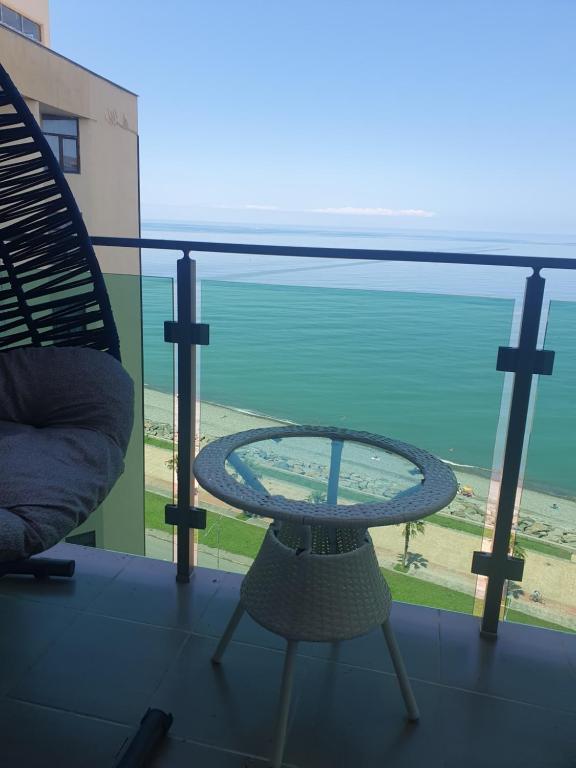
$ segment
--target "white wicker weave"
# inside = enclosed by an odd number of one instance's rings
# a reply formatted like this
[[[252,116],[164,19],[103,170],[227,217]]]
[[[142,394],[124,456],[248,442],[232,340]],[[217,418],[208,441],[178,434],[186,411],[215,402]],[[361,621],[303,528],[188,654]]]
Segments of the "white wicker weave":
[[[214,653],[213,662],[218,664],[245,611],[259,624],[287,639],[287,644],[271,768],[281,768],[286,736],[297,645],[299,641],[328,642],[347,640],[366,633],[378,625],[382,627],[410,721],[419,719],[418,707],[389,620],[391,597],[389,588],[380,570],[369,533],[353,529],[334,529],[316,527],[313,532],[308,526],[272,523],[269,527],[261,548],[242,585],[240,601]]]
[[[333,427],[295,426],[249,430],[214,440],[200,451],[194,463],[194,473],[201,486],[218,498],[247,512],[295,523],[366,527],[399,523],[422,518],[443,508],[455,497],[457,482],[450,467],[429,453],[406,443],[369,433]],[[369,502],[350,505],[317,504],[270,495],[237,481],[226,469],[226,459],[236,449],[254,442],[288,437],[319,437],[342,441],[347,440],[366,444],[403,457],[414,463],[423,474],[424,480],[414,492],[381,502]]]
[[[296,650],[298,641],[327,642],[346,640],[366,633],[381,625],[410,719],[418,720],[418,709],[389,620],[391,597],[389,588],[381,572],[367,526],[399,523],[424,517],[446,506],[455,496],[457,483],[450,467],[426,452],[405,443],[367,433],[335,428],[288,426],[290,427],[251,430],[219,439],[202,449],[194,464],[195,475],[202,486],[218,498],[241,509],[275,519],[268,530],[261,548],[242,585],[240,601],[213,656],[214,664],[219,662],[244,612],[265,628],[286,638],[287,644],[272,765],[276,768],[281,766],[287,727]],[[352,440],[397,454],[413,462],[425,476],[422,484],[410,494],[379,502],[348,505],[316,504],[268,495],[261,484],[255,487],[239,483],[225,469],[227,457],[236,449],[249,443],[285,437],[323,437],[337,441]]]
[[[367,532],[360,547],[340,554],[322,554],[294,549],[282,543],[273,523],[269,528],[261,548],[242,585],[240,602],[257,623],[287,639],[317,642],[331,642],[350,639],[368,632],[388,619],[391,602],[390,590],[380,571],[370,536]]]

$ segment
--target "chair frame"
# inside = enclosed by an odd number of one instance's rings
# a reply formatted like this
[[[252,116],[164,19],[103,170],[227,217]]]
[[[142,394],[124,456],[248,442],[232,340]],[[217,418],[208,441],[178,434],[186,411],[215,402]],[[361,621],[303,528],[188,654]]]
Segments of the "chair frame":
[[[103,276],[80,211],[58,162],[32,113],[5,69],[0,64],[0,353],[27,346],[78,346],[94,348],[110,354],[120,361],[119,339]],[[26,560],[0,563],[0,577],[9,574],[28,574],[43,579],[53,576],[72,577],[75,561],[44,558],[31,558]]]
[[[108,352],[120,360],[119,340],[103,276],[81,214],[59,164],[32,113],[4,68],[0,66],[0,351],[25,346],[85,346]]]

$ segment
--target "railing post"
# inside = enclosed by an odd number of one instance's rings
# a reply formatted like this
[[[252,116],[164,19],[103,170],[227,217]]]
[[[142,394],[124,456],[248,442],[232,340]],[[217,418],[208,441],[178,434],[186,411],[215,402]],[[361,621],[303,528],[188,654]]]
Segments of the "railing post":
[[[196,489],[192,471],[196,442],[196,345],[208,343],[208,326],[196,323],[196,262],[189,257],[189,251],[185,251],[177,263],[177,322],[165,322],[165,340],[177,344],[178,381],[178,455],[177,472],[178,488],[176,505],[166,505],[166,522],[177,526],[177,543],[176,552],[177,568],[176,581],[189,582],[191,570],[194,566],[194,528],[206,528],[206,513],[195,506]]]
[[[492,552],[474,552],[471,572],[488,577],[481,631],[484,636],[496,637],[504,586],[506,579],[522,580],[524,560],[509,555],[510,541],[527,425],[533,375],[538,374],[552,374],[554,353],[548,350],[538,350],[537,345],[542,312],[545,281],[537,270],[527,278],[523,307],[518,348],[500,347],[498,355],[497,370],[514,372],[514,381],[511,400],[493,541]]]

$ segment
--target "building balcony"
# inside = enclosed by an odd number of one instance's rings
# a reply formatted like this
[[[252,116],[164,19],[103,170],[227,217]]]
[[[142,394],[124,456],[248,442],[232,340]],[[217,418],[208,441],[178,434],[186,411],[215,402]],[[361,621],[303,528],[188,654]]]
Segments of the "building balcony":
[[[75,578],[41,582],[14,576],[0,579],[3,751],[6,765],[110,767],[150,706],[174,713],[172,728],[152,766],[269,766],[285,641],[244,618],[220,669],[209,662],[238,598],[240,584],[261,543],[266,525],[194,488],[189,499],[177,499],[190,465],[181,460],[182,450],[240,430],[290,420],[287,376],[297,370],[310,423],[326,423],[325,392],[334,396],[332,424],[347,418],[351,401],[379,406],[355,412],[360,422],[343,424],[410,441],[453,463],[461,488],[452,505],[429,518],[425,533],[411,540],[403,558],[403,531],[396,525],[373,530],[376,553],[394,596],[392,620],[422,714],[419,724],[409,725],[384,642],[379,632],[343,644],[300,644],[284,765],[308,768],[425,764],[433,766],[569,766],[576,755],[573,690],[576,659],[576,591],[573,475],[570,471],[571,413],[557,406],[572,401],[574,287],[564,275],[575,273],[567,259],[548,262],[563,278],[550,277],[543,291],[540,260],[408,253],[430,291],[406,290],[404,281],[372,283],[370,292],[330,285],[325,255],[310,252],[306,286],[281,283],[305,256],[290,248],[95,238],[97,246],[136,247],[200,252],[195,277],[191,260],[182,257],[178,288],[175,276],[105,275],[123,349],[123,362],[137,383],[136,421],[125,474],[99,510],[51,554],[77,559]],[[511,295],[477,297],[475,284],[461,294],[443,294],[429,281],[438,261],[515,273]],[[326,479],[321,473],[302,483],[302,456],[286,456],[272,466],[252,468],[303,501],[323,494]],[[198,361],[195,345],[164,342],[164,321],[172,338],[199,320],[210,325],[212,338],[189,382],[177,381],[174,364],[178,357],[180,373]],[[387,490],[380,487],[368,464],[342,478],[343,503],[377,498]],[[378,260],[402,261],[406,254],[331,250],[332,268],[354,259],[365,272]],[[249,260],[235,273],[238,254],[260,256],[269,251],[286,263],[272,276]],[[192,503],[206,511],[206,525],[192,537],[185,517]],[[165,521],[164,508],[175,501],[183,516],[174,527]],[[243,387],[247,402],[231,402],[222,383]],[[180,536],[190,543],[173,563]],[[551,377],[551,351],[557,352],[558,368]],[[174,301],[183,284],[196,290]],[[176,583],[175,573],[189,575],[190,583]],[[230,251],[224,268],[217,260]]]
[[[576,489],[572,464],[576,420],[566,404],[573,401],[576,353],[574,337],[576,282],[573,260],[561,258],[304,248],[226,243],[93,238],[101,253],[109,247],[143,247],[148,276],[106,275],[127,367],[141,385],[144,420],[137,423],[127,476],[104,504],[97,546],[172,560],[175,529],[164,523],[164,507],[176,493],[177,414],[178,385],[174,362],[184,346],[164,342],[164,321],[177,321],[176,270],[180,250],[193,255],[196,308],[189,321],[210,325],[211,345],[196,348],[196,392],[188,392],[194,408],[193,440],[196,448],[217,437],[246,429],[292,422],[362,429],[411,442],[450,462],[461,486],[453,504],[427,520],[426,534],[411,539],[407,561],[399,562],[403,545],[400,525],[372,530],[379,560],[398,600],[477,615],[486,614],[491,553],[505,587],[491,596],[491,632],[500,618],[567,631],[576,630]],[[193,500],[207,511],[207,527],[196,536],[198,564],[245,573],[261,542],[265,526],[200,491]],[[287,457],[272,467],[256,462],[255,471],[267,473],[280,492],[304,500],[325,491],[321,473],[304,481],[306,457]],[[341,480],[346,502],[375,499],[382,491],[368,462],[361,471]],[[123,497],[144,471],[146,494],[132,497],[132,510],[146,508],[146,515],[122,513]],[[508,570],[508,556],[524,561],[522,578]],[[523,411],[513,408],[516,379],[521,379]],[[524,361],[516,374],[516,351],[522,346]],[[142,433],[147,462],[142,468]],[[137,315],[142,309],[143,341]]]
[[[189,584],[174,584],[174,564],[62,543],[49,554],[77,559],[74,579],[37,582],[22,576],[0,580],[2,759],[4,766],[94,768],[110,766],[148,707],[159,707],[174,714],[172,729],[151,763],[154,768],[227,768],[268,765],[283,661],[283,641],[244,617],[220,668],[213,667],[209,659],[238,598],[241,575],[197,567]],[[575,715],[576,638],[572,635],[504,622],[495,641],[480,638],[477,617],[397,602],[391,617],[421,711],[420,723],[410,725],[380,632],[340,644],[302,644],[297,662],[293,703],[284,765],[302,768],[327,768],[387,765],[393,768],[423,764],[437,768],[476,766],[544,768],[573,765],[576,754]]]

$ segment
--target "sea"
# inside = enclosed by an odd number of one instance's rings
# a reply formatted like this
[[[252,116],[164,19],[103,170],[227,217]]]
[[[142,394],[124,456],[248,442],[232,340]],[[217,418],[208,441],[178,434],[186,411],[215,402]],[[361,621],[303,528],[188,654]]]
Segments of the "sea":
[[[498,347],[516,344],[525,281],[531,270],[524,268],[266,256],[196,253],[197,301],[199,320],[210,324],[210,345],[201,349],[198,386],[202,400],[298,423],[341,426],[378,433],[413,443],[469,471],[484,474],[502,463],[512,376],[495,370]],[[576,272],[545,269],[546,293],[540,344],[556,353],[553,376],[539,376],[533,394],[524,470],[524,485],[574,499],[576,493]],[[576,258],[576,237],[389,229],[150,221],[143,223],[142,237],[291,246],[405,250]],[[154,250],[143,250],[144,385],[163,392],[174,392],[173,347],[163,341],[163,322],[175,312],[174,283],[177,253]]]

